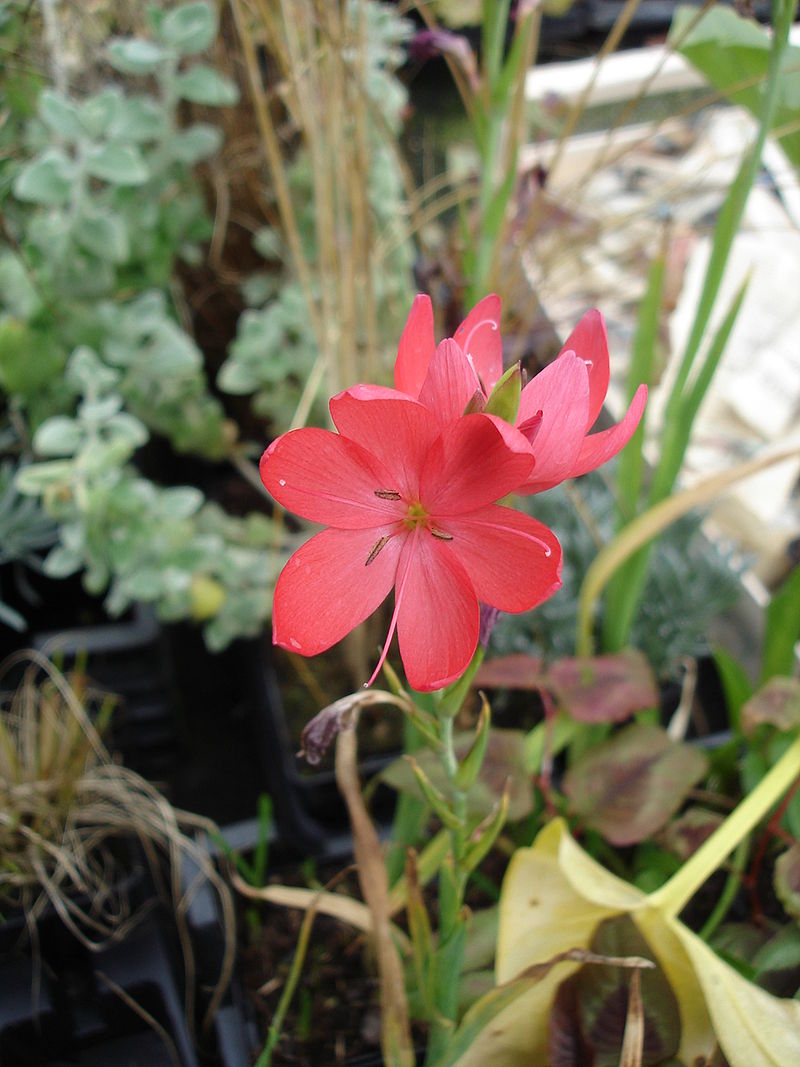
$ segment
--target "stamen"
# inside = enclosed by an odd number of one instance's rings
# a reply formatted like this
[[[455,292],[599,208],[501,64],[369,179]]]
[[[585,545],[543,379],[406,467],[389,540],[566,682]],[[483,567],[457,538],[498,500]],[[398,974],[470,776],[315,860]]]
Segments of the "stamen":
[[[389,536],[383,536],[376,541],[369,553],[364,566],[369,566],[389,541]]]
[[[391,500],[401,500],[401,494],[397,491],[380,489],[382,490],[375,490],[374,495],[382,499]]]
[[[432,528],[430,530],[431,534],[438,539],[445,541],[452,541],[454,536]]]
[[[413,535],[415,539],[414,544],[406,548],[405,567],[400,581],[395,583],[395,604],[386,639],[378,662],[370,678],[364,685],[365,690],[372,685],[381,670],[387,655],[396,627],[405,587],[410,567],[409,565],[419,533],[419,526],[417,526]],[[405,545],[408,546],[408,540]]]

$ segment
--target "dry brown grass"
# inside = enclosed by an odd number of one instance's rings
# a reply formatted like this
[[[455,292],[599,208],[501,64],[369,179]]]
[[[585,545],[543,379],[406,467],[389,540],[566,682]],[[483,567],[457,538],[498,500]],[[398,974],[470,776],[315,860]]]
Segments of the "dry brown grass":
[[[230,891],[194,835],[213,828],[209,821],[175,809],[148,781],[111,759],[100,735],[113,710],[114,698],[95,690],[79,670],[65,676],[37,651],[15,653],[0,666],[0,685],[13,681],[13,688],[0,693],[0,911],[21,911],[35,948],[37,919],[50,908],[82,943],[92,947],[123,938],[154,902],[136,908],[128,895],[131,858],[140,850],[162,896],[171,902],[177,921],[187,975],[187,1014],[192,1024],[193,955],[185,914],[201,883],[208,882],[217,897],[226,935],[226,950],[219,979],[206,1016],[210,1019],[229,980],[235,945],[233,902]],[[193,873],[187,881],[181,874],[187,869]]]

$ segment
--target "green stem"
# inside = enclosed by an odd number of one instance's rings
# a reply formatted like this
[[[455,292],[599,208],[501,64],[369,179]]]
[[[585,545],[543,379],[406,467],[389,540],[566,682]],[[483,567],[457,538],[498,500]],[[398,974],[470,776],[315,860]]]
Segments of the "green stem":
[[[664,886],[649,896],[651,906],[675,918],[699,888],[764,817],[800,774],[800,733],[783,755],[751,792]]]
[[[434,998],[437,1013],[431,1023],[426,1060],[428,1064],[436,1063],[445,1052],[450,1042],[456,1023],[466,930],[463,912],[463,904],[468,875],[464,862],[468,828],[467,793],[455,784],[459,766],[454,743],[454,715],[462,701],[470,680],[483,656],[483,649],[479,645],[472,662],[461,679],[442,695],[438,709],[441,738],[440,759],[450,784],[450,798],[456,824],[450,832],[450,854],[441,865],[439,872],[439,943],[436,949],[434,964],[436,975]]]
[[[750,841],[748,836],[740,841],[734,853],[731,863],[731,869],[723,889],[710,915],[699,932],[699,937],[704,941],[708,941],[726,916],[741,885],[741,876],[748,856]]]
[[[270,1067],[272,1054],[280,1038],[282,1027],[298,983],[307,951],[314,919],[316,915],[316,907],[312,905],[306,912],[300,930],[295,952],[285,986],[275,1013],[268,1029],[267,1041],[255,1064],[255,1067]]]

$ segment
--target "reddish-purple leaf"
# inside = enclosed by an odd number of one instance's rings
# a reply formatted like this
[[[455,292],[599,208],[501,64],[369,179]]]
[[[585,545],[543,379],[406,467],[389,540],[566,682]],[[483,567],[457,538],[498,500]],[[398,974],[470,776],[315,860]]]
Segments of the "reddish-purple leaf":
[[[624,846],[642,841],[661,828],[681,805],[688,791],[707,771],[707,758],[701,751],[686,744],[672,741],[660,727],[633,723],[588,753],[568,770],[564,778],[563,789],[577,815],[614,845]]]
[[[591,658],[565,658],[554,663],[547,671],[548,685],[555,695],[561,708],[577,720],[585,722],[617,722],[625,720],[638,711],[658,705],[659,695],[656,680],[646,658],[638,651],[631,649],[619,653]]]
[[[666,826],[659,840],[682,860],[687,860],[719,826],[724,819],[720,813],[698,806],[692,806]]]
[[[764,723],[768,723],[783,731],[796,729],[800,724],[800,678],[777,676],[771,679],[748,700],[744,704],[741,711],[742,728],[749,733]]]
[[[630,969],[595,962],[585,964],[559,986],[548,1021],[548,1054],[551,1067],[586,1067],[593,1064],[619,1064],[629,1005],[629,995],[632,973]],[[644,1019],[643,1067],[674,1063],[681,1036],[680,1014],[676,997],[662,970],[657,967],[640,969],[641,996]],[[601,956],[655,958],[651,948],[629,916],[623,915],[600,922],[592,938],[591,950]]]
[[[583,1032],[590,1045],[598,1063],[618,1063],[628,1014],[631,971],[618,967],[584,965],[578,973],[579,998]],[[644,1016],[644,1040],[642,1067],[653,1067],[664,1062],[677,1053],[680,1042],[681,1029],[679,1007],[674,993],[662,970],[657,968],[640,970],[641,994]],[[637,956],[654,960],[653,952],[630,915],[622,915],[600,923],[592,939],[591,950],[607,956]]]
[[[800,845],[794,844],[780,855],[775,863],[774,876],[774,884],[776,893],[788,914],[800,919]]]
[[[545,675],[541,658],[521,653],[498,658],[483,663],[477,672],[474,684],[477,688],[490,689],[539,690],[545,683]]]
[[[616,654],[588,658],[563,658],[545,669],[541,659],[525,654],[514,654],[484,663],[477,674],[475,685],[482,688],[500,688],[520,690],[535,690],[546,689],[554,694],[560,708],[576,719],[586,722],[617,722],[625,720],[637,711],[657,706],[659,698],[657,683],[647,660],[641,653],[631,649]]]
[[[590,1050],[584,1041],[580,1026],[577,974],[562,982],[558,988],[548,1019],[547,1045],[550,1067],[578,1067],[595,1063]]]

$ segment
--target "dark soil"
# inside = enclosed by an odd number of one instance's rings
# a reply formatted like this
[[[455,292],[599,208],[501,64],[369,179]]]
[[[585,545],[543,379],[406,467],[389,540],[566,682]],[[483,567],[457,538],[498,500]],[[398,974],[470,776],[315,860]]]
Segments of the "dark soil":
[[[375,1056],[375,1064],[380,1064],[380,1023],[378,982],[366,939],[361,933],[329,916],[319,915],[315,918],[300,980],[284,1024],[282,1034],[272,1058],[272,1067],[333,1067],[361,1063],[361,1057]],[[260,1034],[266,1036],[284,989],[296,949],[304,912],[268,906],[259,912],[260,926],[250,937],[240,956],[243,979],[257,1017]],[[346,893],[360,897],[354,873],[338,885]],[[278,879],[283,883],[308,884],[300,872],[292,872]],[[318,873],[319,880],[329,879],[335,872],[327,870]]]

